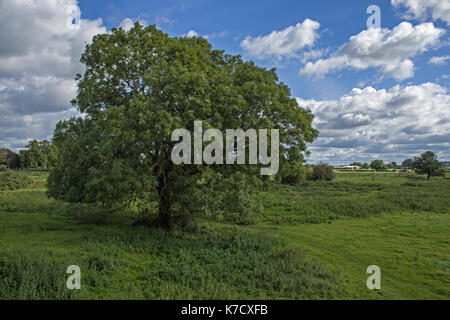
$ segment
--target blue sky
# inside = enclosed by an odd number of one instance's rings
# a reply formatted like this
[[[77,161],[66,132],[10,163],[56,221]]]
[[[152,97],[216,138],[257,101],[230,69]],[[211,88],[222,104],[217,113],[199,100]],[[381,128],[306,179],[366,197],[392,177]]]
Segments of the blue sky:
[[[78,114],[68,103],[76,93],[74,74],[83,70],[78,60],[86,42],[90,42],[94,34],[108,32],[111,28],[121,26],[126,29],[130,20],[154,25],[172,36],[206,36],[215,48],[234,54],[239,54],[263,67],[276,67],[280,80],[288,85],[301,106],[312,110],[315,115],[314,126],[320,130],[319,138],[309,147],[312,152],[310,162],[325,161],[332,163],[342,163],[352,161],[368,161],[378,158],[387,161],[399,161],[427,150],[435,151],[442,160],[450,160],[450,67],[450,0],[405,0],[337,1],[327,0],[305,1],[200,1],[174,0],[165,1],[133,0],[126,1],[112,0],[0,0],[0,63],[0,144],[16,150],[23,147],[28,140],[51,138],[55,122]],[[381,27],[368,30],[366,9],[372,4],[380,7]],[[66,24],[68,8],[75,7],[81,13],[81,24],[79,29],[67,28]]]
[[[308,18],[319,22],[321,26],[319,31],[320,37],[314,49],[325,49],[330,48],[336,50],[348,40],[350,36],[355,35],[367,28],[366,21],[369,16],[366,11],[369,5],[376,4],[381,8],[381,27],[391,29],[403,21],[401,9],[393,7],[389,1],[378,1],[374,0],[364,1],[349,0],[343,1],[222,1],[147,1],[143,0],[119,1],[102,1],[80,0],[79,4],[84,18],[94,19],[101,16],[108,29],[118,26],[123,19],[131,17],[136,20],[144,20],[151,24],[155,24],[165,32],[172,36],[180,36],[193,29],[200,35],[217,35],[208,38],[215,48],[223,49],[232,54],[241,54],[244,58],[253,60],[261,66],[277,68],[280,79],[289,85],[293,95],[305,98],[338,98],[363,81],[377,88],[390,87],[398,83],[388,78],[379,82],[374,69],[363,71],[347,70],[338,74],[327,75],[321,80],[312,81],[306,77],[298,77],[298,71],[303,64],[294,58],[279,62],[247,56],[240,46],[240,42],[247,36],[267,35],[274,30],[282,30]],[[404,84],[416,84],[439,79],[447,70],[427,63],[432,56],[450,54],[450,48],[446,46],[436,51],[427,52],[415,58],[417,60],[415,78],[403,81]],[[435,26],[448,29],[445,22],[438,20],[434,22]],[[440,79],[441,83],[448,87],[450,79]]]

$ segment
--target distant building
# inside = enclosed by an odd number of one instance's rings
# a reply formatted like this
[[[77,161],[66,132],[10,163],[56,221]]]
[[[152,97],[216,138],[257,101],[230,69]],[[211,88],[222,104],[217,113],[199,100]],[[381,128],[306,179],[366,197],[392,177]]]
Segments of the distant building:
[[[354,170],[359,170],[360,168],[359,166],[355,166],[348,165],[344,166],[337,166],[333,168],[338,169],[345,169],[349,170],[347,169]]]

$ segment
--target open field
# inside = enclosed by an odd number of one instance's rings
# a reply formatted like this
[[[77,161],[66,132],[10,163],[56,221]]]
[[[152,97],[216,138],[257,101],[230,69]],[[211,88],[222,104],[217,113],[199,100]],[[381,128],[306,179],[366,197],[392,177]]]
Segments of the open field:
[[[169,232],[161,229],[132,226],[136,218],[131,212],[105,212],[99,209],[61,203],[47,198],[45,194],[46,173],[28,172],[34,181],[27,189],[0,192],[0,299],[296,299],[450,299],[450,178],[436,178],[426,182],[425,177],[407,173],[338,173],[334,182],[311,181],[295,186],[268,184],[259,196],[266,209],[255,226],[238,226],[201,220],[186,230]],[[66,267],[74,264],[80,266],[82,274],[82,290],[66,290]],[[381,290],[371,291],[366,288],[366,267],[374,264],[381,268]]]

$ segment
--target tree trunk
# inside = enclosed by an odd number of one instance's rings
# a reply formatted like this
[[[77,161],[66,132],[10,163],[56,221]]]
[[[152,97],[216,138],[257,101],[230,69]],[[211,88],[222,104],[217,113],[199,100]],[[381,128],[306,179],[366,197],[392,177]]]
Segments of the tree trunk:
[[[159,210],[158,217],[157,221],[159,226],[166,228],[170,228],[171,223],[170,214],[170,201],[164,191],[163,193],[159,195]]]
[[[431,174],[431,173],[429,170],[427,173],[427,180],[430,180]]]
[[[166,228],[170,228],[171,222],[171,200],[167,188],[165,175],[159,178],[158,188],[159,208],[158,212],[157,225]]]

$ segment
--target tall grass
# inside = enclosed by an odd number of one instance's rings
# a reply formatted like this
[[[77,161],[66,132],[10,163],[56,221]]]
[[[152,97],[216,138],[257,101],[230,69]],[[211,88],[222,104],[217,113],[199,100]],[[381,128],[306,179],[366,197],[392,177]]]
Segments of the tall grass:
[[[201,220],[184,230],[168,231],[156,228],[134,227],[135,213],[124,211],[109,212],[101,208],[83,205],[70,205],[47,198],[45,194],[45,174],[33,172],[34,185],[29,189],[0,192],[0,299],[317,299],[345,297],[348,289],[345,276],[316,260],[293,235],[280,236],[280,232],[296,224],[330,222],[335,219],[352,219],[385,213],[417,212],[433,214],[439,212],[448,213],[450,206],[448,197],[450,185],[448,179],[434,179],[428,182],[422,177],[409,174],[339,173],[334,181],[309,181],[293,187],[269,183],[259,199],[265,207],[262,225],[247,227],[239,227],[224,223],[219,224]],[[71,291],[66,288],[67,267],[74,264],[81,267],[82,289]],[[303,231],[313,227],[328,227],[323,224],[316,226],[304,225]]]
[[[338,173],[337,177],[333,182],[317,181],[308,181],[293,187],[274,184],[269,185],[267,191],[261,194],[261,200],[266,210],[265,221],[277,224],[282,223],[321,223],[349,217],[365,217],[376,214],[402,212],[434,212],[445,213],[450,211],[450,179],[436,178],[427,182],[423,177],[410,174],[397,174],[391,173],[387,174],[371,173]]]

